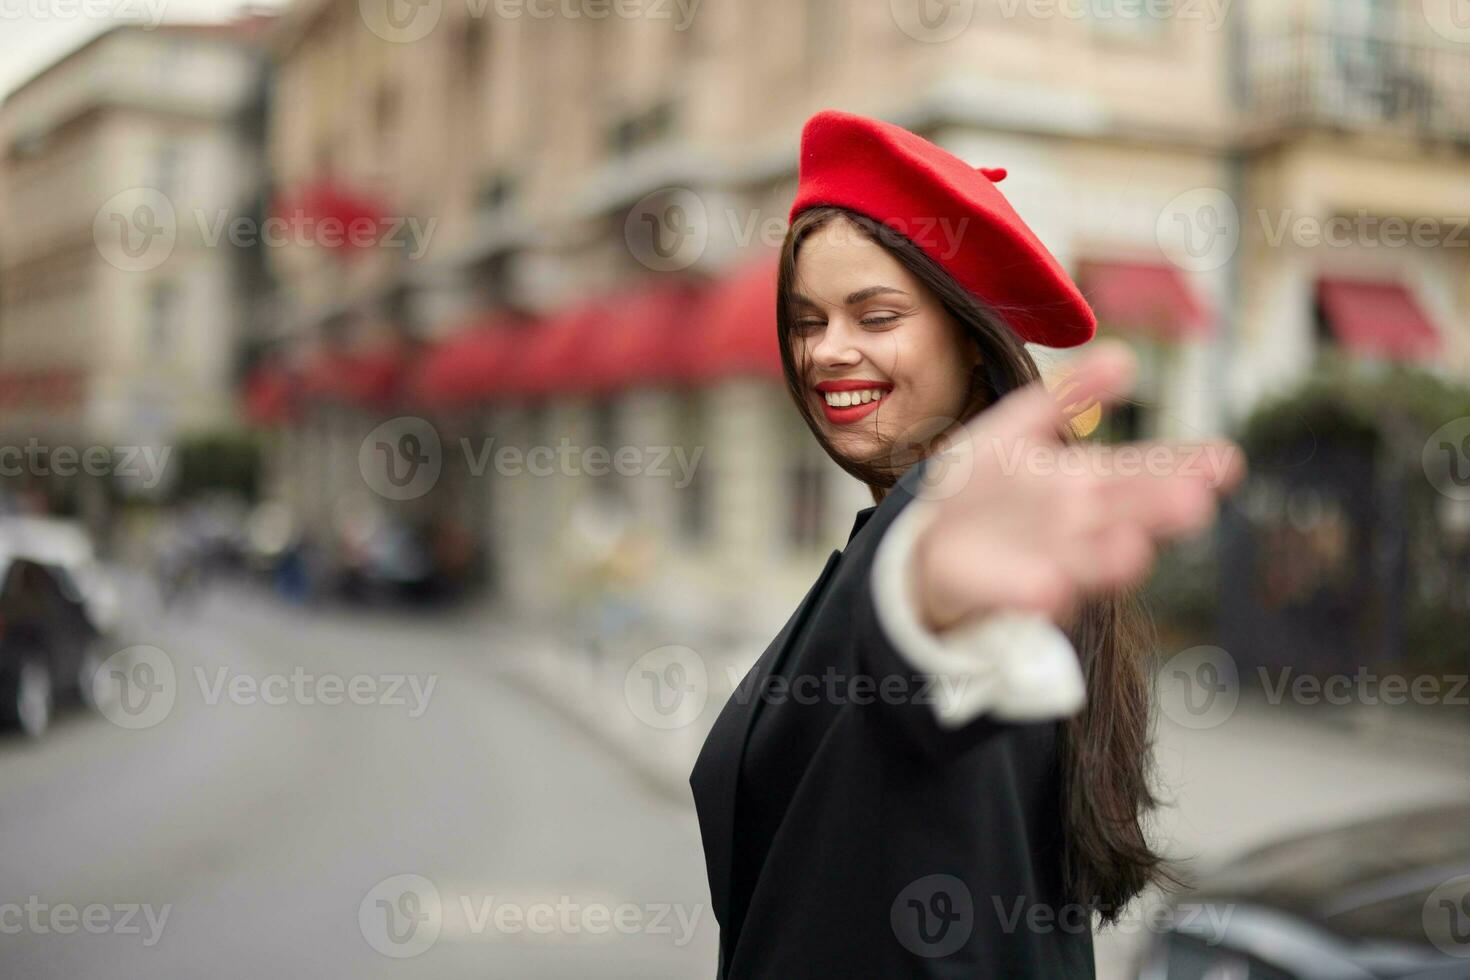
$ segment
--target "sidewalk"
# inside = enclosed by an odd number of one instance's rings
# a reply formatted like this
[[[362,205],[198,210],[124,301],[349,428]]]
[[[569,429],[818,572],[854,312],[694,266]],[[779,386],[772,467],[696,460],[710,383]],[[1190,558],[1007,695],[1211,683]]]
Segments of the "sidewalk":
[[[519,653],[504,664],[508,678],[590,732],[667,796],[688,802],[687,778],[710,727],[733,690],[765,648],[766,639],[721,646],[711,642],[675,648],[684,652],[661,656],[662,644],[651,638],[607,654],[579,648],[575,641],[550,635],[543,625],[495,618],[487,628],[516,638],[507,644]],[[1263,730],[1303,732],[1338,763],[1362,753],[1401,757],[1426,766],[1459,768],[1467,793],[1470,786],[1470,723],[1448,711],[1429,712],[1411,707],[1355,706],[1321,711],[1269,704],[1259,692],[1241,691],[1238,716],[1207,741],[1221,747],[1255,745],[1252,735]],[[650,698],[674,685],[660,681],[659,672],[684,667],[684,687],[697,682],[701,689],[691,693],[703,703],[666,719],[650,709]],[[1158,740],[1161,754],[1176,749],[1182,740],[1197,741],[1200,734],[1183,731],[1161,710]]]

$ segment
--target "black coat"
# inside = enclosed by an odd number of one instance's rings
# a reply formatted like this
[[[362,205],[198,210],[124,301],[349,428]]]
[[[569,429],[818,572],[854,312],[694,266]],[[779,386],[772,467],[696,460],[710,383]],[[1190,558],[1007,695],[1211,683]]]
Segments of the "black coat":
[[[940,729],[928,702],[934,691],[890,643],[878,623],[869,585],[878,540],[911,496],[923,464],[911,468],[879,505],[859,511],[845,550],[832,552],[814,585],[719,714],[691,774],[715,914],[721,926],[719,976],[724,980],[790,980],[803,977],[1030,977],[1051,979],[1094,976],[1090,917],[1062,889],[1058,722],[1006,723],[983,716],[956,730]]]

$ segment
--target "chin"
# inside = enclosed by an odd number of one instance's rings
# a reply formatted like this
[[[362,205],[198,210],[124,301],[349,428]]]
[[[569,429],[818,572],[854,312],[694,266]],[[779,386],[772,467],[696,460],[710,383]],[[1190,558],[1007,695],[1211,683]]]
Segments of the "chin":
[[[828,441],[846,458],[853,461],[870,460],[875,456],[886,451],[888,444],[870,432],[860,432],[828,426],[826,430]]]

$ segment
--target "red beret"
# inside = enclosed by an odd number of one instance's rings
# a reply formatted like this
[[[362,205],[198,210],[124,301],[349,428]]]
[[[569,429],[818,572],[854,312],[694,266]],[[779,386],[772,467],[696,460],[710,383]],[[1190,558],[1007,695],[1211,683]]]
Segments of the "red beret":
[[[824,110],[809,118],[802,131],[798,190],[789,217],[793,220],[802,210],[819,205],[836,205],[868,215],[910,238],[972,293],[998,307],[1012,329],[1025,341],[1058,348],[1080,345],[1095,336],[1096,318],[1076,285],[994,185],[1007,175],[1002,168],[974,168],[949,152],[897,125],[836,110]]]

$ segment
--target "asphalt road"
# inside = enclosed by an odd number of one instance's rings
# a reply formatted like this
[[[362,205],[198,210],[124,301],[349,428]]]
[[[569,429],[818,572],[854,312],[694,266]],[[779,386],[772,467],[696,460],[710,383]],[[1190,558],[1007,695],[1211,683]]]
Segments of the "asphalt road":
[[[32,978],[258,978],[263,977],[687,978],[713,976],[716,940],[696,827],[688,810],[656,794],[588,735],[505,682],[496,666],[508,653],[494,635],[467,635],[468,624],[427,624],[390,613],[332,611],[310,614],[278,606],[265,597],[226,591],[170,618],[147,615],[135,639],[158,648],[173,670],[172,705],[154,725],[129,729],[94,714],[71,712],[41,741],[0,740],[0,976]],[[158,691],[168,685],[158,672],[130,677]]]

